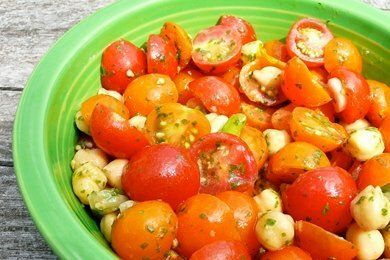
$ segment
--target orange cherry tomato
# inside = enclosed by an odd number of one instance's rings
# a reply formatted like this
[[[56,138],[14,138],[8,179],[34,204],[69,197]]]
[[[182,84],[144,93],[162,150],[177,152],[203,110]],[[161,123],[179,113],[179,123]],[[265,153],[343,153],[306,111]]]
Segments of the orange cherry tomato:
[[[260,260],[310,260],[312,259],[310,255],[306,252],[299,248],[295,246],[288,246],[276,251],[269,251],[264,254],[260,257]]]
[[[202,77],[201,73],[194,69],[188,69],[181,71],[174,79],[173,77],[173,82],[175,83],[178,93],[179,97],[178,98],[178,102],[182,104],[186,104],[189,99],[193,97],[188,87],[189,83],[198,78]]]
[[[318,226],[308,222],[304,221],[296,221],[295,226],[296,244],[301,248],[306,251],[315,259],[326,259],[349,260],[354,259],[357,255],[357,250],[353,244],[346,240],[332,233],[325,230]]]
[[[289,104],[289,105],[282,107],[277,110],[272,114],[271,121],[273,128],[280,130],[285,130],[289,132],[290,132],[290,122],[292,118],[292,112],[296,106],[292,103]]]
[[[327,82],[328,77],[329,73],[322,67],[318,67],[316,68],[311,68],[310,71],[312,74],[314,76],[323,83],[326,84]]]
[[[249,253],[245,246],[241,243],[236,241],[218,241],[206,245],[201,248],[191,255],[190,260],[219,260],[217,259],[226,260],[250,260],[251,258]]]
[[[240,91],[240,85],[239,80],[240,68],[236,66],[232,66],[234,67],[231,67],[221,76],[225,81],[233,86],[239,91]]]
[[[271,116],[274,110],[275,109],[269,108],[263,108],[259,106],[256,106],[252,104],[244,102],[241,102],[241,111],[247,118],[247,123],[248,125],[256,128],[262,131],[266,129],[271,128]]]
[[[390,152],[390,116],[388,116],[388,117],[384,119],[379,129],[383,137],[385,145],[385,152]]]
[[[126,89],[124,93],[125,104],[129,111],[132,116],[138,113],[143,115],[147,115],[158,105],[165,103],[172,103],[177,102],[178,98],[178,93],[174,83],[168,76],[160,74],[148,74],[139,77],[133,81],[131,83]]]
[[[167,203],[159,201],[149,201],[137,203],[132,207],[124,211],[115,221],[112,227],[112,246],[116,253],[123,259],[163,259],[164,255],[169,251],[176,234],[178,220],[174,212]]]
[[[245,141],[248,146],[250,149],[254,157],[257,164],[258,169],[261,169],[265,163],[267,159],[268,155],[268,149],[266,140],[262,133],[262,132],[255,128],[249,126],[245,126],[242,130],[241,133],[240,138]]]
[[[284,84],[282,85],[282,89],[285,95],[295,104],[300,106],[313,107],[317,107],[325,104],[332,100],[320,79],[312,74],[303,61],[296,57],[293,57],[287,64],[284,71]]]
[[[372,99],[372,103],[368,112],[366,116],[371,123],[377,127],[380,126],[384,118],[390,116],[390,87],[383,83],[373,80],[366,80],[370,88]]]
[[[333,71],[336,68],[341,66],[361,74],[362,68],[362,58],[359,51],[356,47],[350,40],[343,38],[334,38],[325,46],[324,53],[324,65],[325,69],[329,72]]]
[[[341,125],[334,123],[330,122],[328,118],[322,115],[322,114],[310,109],[301,107],[296,107],[292,113],[292,118],[290,123],[290,127],[293,138],[297,141],[304,141],[315,145],[325,152],[333,150],[339,147],[346,141],[348,136],[346,130]]]
[[[178,223],[177,238],[179,242],[179,245],[177,249],[179,253],[187,257],[204,246],[213,242],[221,240],[233,240],[240,241],[241,239],[239,232],[236,226],[236,222],[232,211],[227,204],[217,197],[207,194],[198,194],[188,199],[180,208],[178,214]]]
[[[306,171],[322,167],[330,166],[330,163],[324,152],[315,146],[311,144],[303,142],[294,142],[288,144],[271,157],[266,174],[266,178],[272,182],[278,183],[279,182],[283,182],[290,183],[294,181],[298,176]]]
[[[362,190],[369,185],[378,186],[383,186],[390,183],[390,153],[383,153],[366,161],[363,165],[356,182],[359,190]]]
[[[343,148],[339,148],[332,151],[331,151],[329,155],[330,159],[331,166],[337,166],[346,170],[350,169],[354,161],[352,157],[343,150]]]
[[[268,54],[273,57],[284,62],[287,62],[289,59],[288,52],[287,54],[287,49],[285,44],[277,40],[273,40],[266,42],[264,45],[264,47],[267,53]]]

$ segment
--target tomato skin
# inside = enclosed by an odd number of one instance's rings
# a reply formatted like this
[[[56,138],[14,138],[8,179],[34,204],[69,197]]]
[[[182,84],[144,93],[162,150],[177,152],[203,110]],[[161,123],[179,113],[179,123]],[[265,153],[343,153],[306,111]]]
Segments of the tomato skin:
[[[352,166],[353,162],[353,157],[352,157],[348,154],[341,148],[331,151],[329,155],[330,157],[331,166],[337,166],[344,169],[348,171],[348,169]]]
[[[218,259],[229,260],[250,260],[251,258],[246,248],[240,243],[236,241],[217,241],[204,246],[195,252],[191,255],[190,260],[214,260]]]
[[[252,197],[243,193],[235,191],[226,191],[215,195],[227,204],[233,212],[233,214],[237,224],[236,224],[238,231],[240,234],[242,243],[246,246],[250,254],[253,255],[257,253],[260,247],[260,243],[258,241],[256,237],[255,230],[255,226],[257,222],[258,208],[257,204]]]
[[[390,152],[390,115],[383,120],[383,121],[379,129],[383,137],[385,145],[385,152]]]
[[[338,78],[342,82],[343,88],[346,93],[346,106],[344,110],[339,114],[340,118],[346,123],[352,123],[357,120],[365,117],[368,112],[371,105],[370,89],[365,79],[359,74],[348,70],[342,67],[340,67],[330,73],[329,78]]]
[[[325,24],[318,20],[313,18],[303,18],[295,23],[290,29],[286,39],[287,51],[291,58],[298,56],[308,67],[318,67],[324,64],[324,60],[323,53],[324,48],[327,44],[333,37],[332,33],[330,31]],[[311,43],[309,38],[309,44],[306,44],[306,47],[312,50],[314,46],[309,45],[316,45],[319,54],[312,57],[310,55],[302,53],[298,46],[300,40],[308,40],[304,38],[311,37],[304,34],[303,30],[307,28],[314,29],[322,33],[321,37],[315,44]]]
[[[199,179],[199,172],[197,164],[190,156],[189,152],[182,148],[166,144],[160,144],[146,147],[133,156],[124,170],[122,177],[122,182],[123,188],[127,195],[131,198],[138,201],[154,200],[161,199],[169,204],[175,211],[181,203],[198,192],[200,184]]]
[[[262,131],[266,129],[271,128],[271,116],[274,111],[274,109],[270,108],[264,108],[260,106],[258,106],[249,102],[241,102],[241,111],[247,118],[247,123],[248,125],[256,128]]]
[[[129,158],[138,151],[149,144],[149,143],[144,134],[129,124],[127,120],[121,118],[104,105],[97,104],[92,114],[90,122],[90,129],[92,137],[97,146],[107,153],[117,158]]]
[[[358,189],[362,190],[369,185],[378,186],[383,186],[390,183],[390,153],[383,153],[370,159],[364,163],[356,181]]]
[[[239,94],[235,88],[218,77],[214,76],[206,76],[197,79],[189,83],[189,88],[193,96],[194,96],[201,100],[204,106],[211,112],[212,112],[229,116],[229,115],[240,112],[240,98]]]
[[[312,259],[310,255],[306,252],[299,248],[295,246],[288,246],[276,251],[269,251],[264,254],[260,257],[260,260],[310,260]]]
[[[194,69],[188,69],[181,71],[174,79],[173,77],[173,81],[175,84],[179,95],[178,102],[184,105],[186,104],[189,99],[193,97],[189,89],[189,83],[196,79],[197,79],[203,76],[200,72]]]
[[[169,251],[176,233],[178,220],[174,212],[167,203],[159,201],[148,201],[138,203],[125,211],[115,221],[112,227],[112,246],[116,253],[123,259],[145,259],[145,258],[157,260],[158,259],[163,259],[164,255]]]
[[[345,230],[352,220],[350,212],[350,203],[357,193],[356,185],[351,175],[343,169],[338,167],[322,167],[307,172],[296,179],[293,184],[289,185],[284,189],[282,194],[283,204],[287,212],[296,220],[307,220],[331,232],[337,233]]]
[[[250,126],[245,126],[241,132],[240,138],[247,144],[251,151],[254,157],[257,164],[257,169],[259,170],[262,168],[266,161],[268,157],[268,149],[266,140],[262,132],[257,129]]]
[[[337,67],[341,66],[361,74],[362,68],[362,58],[359,51],[356,47],[350,40],[343,38],[334,38],[325,46],[324,53],[324,67],[328,72],[332,72]]]
[[[390,116],[390,87],[383,83],[373,80],[367,80],[370,90],[372,97],[372,103],[368,112],[367,117],[370,122],[377,127],[379,127],[385,118]]]
[[[286,44],[283,43],[277,40],[272,40],[265,43],[264,46],[265,49],[268,54],[273,57],[284,62],[286,62],[289,60],[289,56],[288,56]]]
[[[240,241],[241,239],[238,231],[236,227],[233,212],[226,203],[214,196],[207,194],[198,194],[188,199],[181,207],[177,215],[178,217],[178,223],[177,238],[179,242],[179,245],[177,249],[179,253],[187,257],[204,246],[213,242],[221,240],[234,241]]]
[[[177,50],[173,42],[158,35],[151,34],[148,39],[147,44],[147,73],[156,73],[168,75],[171,79],[178,73],[178,69]]]
[[[332,106],[332,101],[321,106],[314,108],[313,109],[318,112],[319,112],[328,118],[331,122],[335,122],[335,110],[333,104]]]
[[[146,70],[146,56],[144,52],[133,44],[125,40],[121,39],[112,43],[103,51],[101,63],[101,83],[103,87],[110,90],[114,90],[121,93],[125,90],[129,83],[139,76],[145,74]],[[127,73],[130,69],[131,73]]]
[[[242,43],[243,44],[256,40],[256,35],[255,31],[253,27],[250,23],[245,20],[241,18],[229,15],[224,15],[219,18],[219,19],[217,23],[223,25],[227,26],[233,30],[239,32]]]
[[[231,67],[221,76],[223,80],[224,80],[231,85],[237,90],[240,91],[240,85],[239,80],[240,68],[236,66],[232,66],[234,67]]]
[[[296,106],[292,103],[288,105],[280,108],[273,113],[271,119],[272,126],[274,129],[283,130],[290,132],[290,124],[292,117],[292,112]]]
[[[326,259],[349,260],[354,259],[357,255],[357,249],[353,244],[346,240],[332,233],[325,230],[318,226],[308,222],[304,221],[296,221],[295,226],[296,244],[301,248],[307,252],[315,259]]]

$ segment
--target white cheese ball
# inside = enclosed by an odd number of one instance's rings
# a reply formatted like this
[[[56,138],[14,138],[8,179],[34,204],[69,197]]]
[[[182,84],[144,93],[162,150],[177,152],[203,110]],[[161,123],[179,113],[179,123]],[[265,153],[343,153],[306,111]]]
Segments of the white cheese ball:
[[[262,68],[263,69],[253,71],[253,77],[262,87],[269,88],[276,88],[281,85],[282,81],[282,70],[276,67],[272,66],[266,66]]]
[[[115,98],[121,102],[123,103],[124,102],[124,98],[123,97],[119,92],[111,90],[107,90],[103,88],[101,88],[98,90],[98,94],[103,94],[108,95]]]
[[[373,127],[367,127],[369,128],[359,129],[350,133],[350,136],[347,142],[345,147],[348,152],[355,158],[360,161],[365,161],[370,159],[380,154],[384,151],[385,147],[382,135],[377,128]]]
[[[383,194],[380,187],[375,187],[375,188],[371,185],[369,185],[358,194],[352,201],[350,205],[350,210],[353,217],[356,222],[362,229],[367,230],[374,230],[384,228],[389,223],[390,219],[390,203],[388,199]]]
[[[384,240],[385,246],[384,255],[386,258],[390,258],[390,227],[389,227],[384,230],[382,230],[382,235]]]
[[[78,111],[75,116],[75,123],[77,128],[82,132],[88,135],[91,135],[89,127],[85,122],[84,117],[82,115],[81,111]]]
[[[294,222],[291,216],[275,211],[268,211],[259,218],[255,228],[256,235],[258,240],[264,248],[272,251],[280,249],[292,243],[294,236]]]
[[[259,210],[259,216],[263,214],[268,211],[275,211],[282,212],[282,202],[280,197],[278,193],[272,189],[269,188],[262,191],[257,195],[253,197],[258,206]]]
[[[292,141],[287,131],[283,130],[270,129],[266,129],[263,133],[264,136],[267,143],[269,154],[272,155],[276,153],[285,146]]]
[[[219,115],[215,113],[210,113],[206,115],[206,117],[208,120],[210,124],[211,129],[211,133],[215,133],[220,131],[226,123],[228,121],[228,117],[224,115]]]
[[[262,41],[258,40],[250,42],[249,42],[243,45],[241,49],[241,58],[244,64],[246,64],[255,60],[258,56],[259,51],[262,47],[263,45]]]
[[[143,131],[144,127],[145,127],[146,117],[141,115],[137,115],[129,119],[129,123],[131,127],[132,126],[136,128],[140,131]]]
[[[97,149],[81,149],[76,152],[71,162],[71,166],[74,171],[82,165],[88,162],[92,163],[96,166],[100,168],[101,168],[105,167],[108,163],[108,158],[106,154],[100,149],[95,148]]]
[[[362,229],[355,223],[348,228],[346,235],[346,239],[355,245],[358,251],[357,259],[366,260],[372,260],[377,259],[381,256],[384,251],[385,245],[384,240],[380,232],[377,230],[366,231]]]
[[[343,123],[342,124],[343,128],[344,127],[348,134],[349,134],[357,130],[364,129],[371,126],[369,122],[367,120],[363,119],[359,119],[354,122],[349,124]]]
[[[119,189],[122,189],[121,176],[122,178],[123,171],[128,162],[128,160],[124,159],[115,159],[106,165],[103,169],[104,172],[108,180],[108,184],[112,187]]]
[[[103,216],[100,222],[100,229],[106,240],[110,243],[111,243],[111,238],[112,226],[117,217],[117,213],[110,213]]]

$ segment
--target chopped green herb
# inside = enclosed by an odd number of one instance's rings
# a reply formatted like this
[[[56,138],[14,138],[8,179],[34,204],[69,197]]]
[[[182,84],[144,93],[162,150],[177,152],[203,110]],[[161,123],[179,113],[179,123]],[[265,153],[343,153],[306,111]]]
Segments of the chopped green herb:
[[[273,226],[276,222],[276,220],[274,219],[269,218],[265,220],[267,221],[266,222],[264,226],[266,227],[267,226]]]
[[[146,249],[148,247],[148,243],[145,242],[141,244],[140,247],[142,249]]]
[[[202,213],[198,216],[202,219],[206,219],[207,218],[206,214]]]
[[[388,209],[384,208],[381,209],[382,216],[387,216],[388,212]]]
[[[330,206],[328,202],[327,202],[325,206],[322,211],[322,215],[325,216],[328,212],[330,210]]]

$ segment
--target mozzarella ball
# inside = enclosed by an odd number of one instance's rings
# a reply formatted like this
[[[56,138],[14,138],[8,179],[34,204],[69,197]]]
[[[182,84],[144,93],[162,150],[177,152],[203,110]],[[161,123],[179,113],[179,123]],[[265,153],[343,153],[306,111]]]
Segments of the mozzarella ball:
[[[362,229],[367,230],[374,230],[383,228],[389,223],[390,219],[390,203],[386,196],[382,192],[380,187],[375,187],[375,188],[371,185],[369,185],[358,194],[351,202],[350,207],[351,214],[356,222]]]
[[[268,188],[260,192],[258,195],[254,196],[254,199],[258,206],[259,210],[259,216],[263,214],[268,211],[275,211],[282,212],[282,202],[280,197],[278,193],[272,189]]]
[[[74,171],[82,165],[88,162],[92,163],[96,166],[100,168],[102,168],[106,166],[108,162],[108,158],[106,154],[100,149],[80,149],[75,153],[74,157],[71,162],[71,166]]]
[[[82,132],[88,135],[91,135],[89,127],[85,122],[84,118],[81,113],[81,111],[78,111],[75,116],[75,123],[77,128]]]
[[[243,45],[241,49],[241,58],[244,64],[246,64],[255,60],[258,56],[259,50],[262,48],[263,44],[260,40],[256,40],[256,41],[249,42]]]
[[[143,131],[145,125],[146,119],[146,117],[141,115],[137,115],[129,119],[129,124],[134,127],[141,131]]]
[[[124,99],[122,95],[118,92],[111,90],[107,90],[103,88],[101,88],[98,90],[98,94],[103,94],[108,95],[115,98],[121,102],[123,103],[124,101]]]
[[[108,180],[108,184],[112,187],[119,189],[122,189],[122,186],[121,179],[124,168],[127,164],[129,160],[123,159],[115,159],[106,165],[103,169],[104,172]]]
[[[385,246],[384,255],[386,258],[390,258],[390,227],[389,227],[384,230],[382,230],[382,235],[384,240]]]
[[[357,130],[364,129],[371,126],[369,122],[367,120],[363,119],[359,119],[354,122],[349,124],[342,123],[343,128],[344,127],[348,134],[349,134]]]
[[[267,249],[272,251],[280,249],[292,243],[294,236],[294,222],[290,215],[275,211],[268,211],[259,218],[255,228],[257,238],[261,245]]]
[[[377,230],[366,231],[362,229],[355,223],[348,228],[346,235],[346,239],[355,245],[358,251],[357,259],[366,260],[372,260],[377,259],[381,256],[384,251],[385,245],[384,240],[380,232]]]
[[[270,129],[266,129],[263,133],[267,143],[269,154],[272,155],[276,153],[285,146],[292,141],[287,131],[283,130]]]
[[[350,133],[350,136],[347,142],[345,147],[348,152],[359,161],[365,161],[370,159],[377,155],[381,154],[385,148],[383,138],[381,134],[377,128],[373,127],[367,127],[369,128],[359,129]]]
[[[111,243],[111,236],[112,226],[117,217],[117,214],[115,213],[110,213],[103,216],[100,222],[100,229],[106,240],[110,243]]]
[[[226,123],[228,121],[228,117],[224,115],[219,115],[215,113],[210,113],[206,115],[206,117],[208,120],[210,124],[211,129],[211,133],[215,133],[220,131]]]
[[[262,68],[263,69],[253,71],[253,77],[262,87],[269,88],[276,88],[281,85],[282,79],[282,70],[276,67],[272,66],[266,66]]]
[[[93,212],[98,215],[102,216],[104,215],[118,210],[120,204],[128,200],[128,198],[120,192],[120,190],[113,188],[109,188],[111,189],[104,189],[100,191],[93,191],[88,197],[89,204],[92,211]]]

